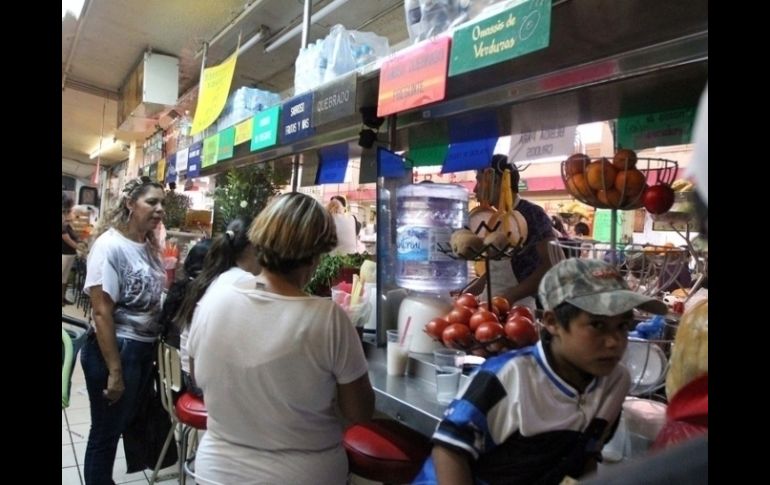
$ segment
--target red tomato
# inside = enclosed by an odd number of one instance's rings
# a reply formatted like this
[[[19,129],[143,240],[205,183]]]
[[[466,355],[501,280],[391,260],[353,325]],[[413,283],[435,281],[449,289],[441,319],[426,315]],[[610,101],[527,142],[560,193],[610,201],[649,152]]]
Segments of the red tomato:
[[[442,332],[442,341],[446,347],[461,349],[467,348],[471,343],[471,331],[467,326],[456,323],[452,323]]]
[[[492,298],[492,305],[497,309],[499,314],[503,315],[509,312],[511,306],[509,302],[505,297],[501,296],[496,296]]]
[[[515,305],[509,310],[507,320],[509,320],[514,316],[523,316],[528,318],[534,322],[535,318],[534,314],[530,308],[522,305]]]
[[[467,326],[471,317],[474,311],[469,308],[462,306],[455,306],[449,313],[447,319],[451,323],[459,323]]]
[[[498,309],[493,305],[491,309],[489,308],[488,303],[484,302],[479,304],[479,309],[483,309],[495,313],[499,318],[500,314],[500,313]]]
[[[478,302],[475,296],[471,293],[462,293],[455,301],[455,306],[460,305],[465,306],[469,308],[474,309],[478,307]]]
[[[659,185],[655,185],[647,188],[642,195],[642,202],[647,211],[653,214],[662,214],[668,211],[673,205],[675,197],[673,189],[668,185],[661,184]]]
[[[479,342],[484,343],[492,341],[497,339],[505,334],[503,326],[497,322],[491,321],[480,323],[474,334],[475,337]]]
[[[450,325],[450,322],[442,318],[436,318],[426,323],[425,330],[427,334],[436,339],[441,339],[443,331]]]
[[[470,330],[475,332],[481,323],[489,321],[494,322],[499,322],[498,316],[489,311],[483,309],[479,309],[472,315],[469,321]]]
[[[538,336],[537,329],[533,322],[529,318],[522,316],[517,316],[515,317],[509,318],[504,328],[506,336],[519,347],[523,347],[534,344],[538,341]]]

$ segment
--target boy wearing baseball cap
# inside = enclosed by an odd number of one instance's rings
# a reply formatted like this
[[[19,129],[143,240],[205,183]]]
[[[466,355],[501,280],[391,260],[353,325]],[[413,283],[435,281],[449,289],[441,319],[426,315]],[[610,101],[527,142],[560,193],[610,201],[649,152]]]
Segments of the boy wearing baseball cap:
[[[578,478],[594,468],[604,444],[614,432],[630,382],[627,370],[619,364],[627,345],[627,333],[633,327],[633,308],[657,314],[666,313],[664,302],[631,291],[613,266],[598,260],[570,258],[555,265],[545,274],[539,285],[539,295],[545,310],[540,341],[535,345],[515,350],[487,360],[449,406],[432,438],[435,446],[414,484],[472,484],[519,483],[558,484],[567,476]]]

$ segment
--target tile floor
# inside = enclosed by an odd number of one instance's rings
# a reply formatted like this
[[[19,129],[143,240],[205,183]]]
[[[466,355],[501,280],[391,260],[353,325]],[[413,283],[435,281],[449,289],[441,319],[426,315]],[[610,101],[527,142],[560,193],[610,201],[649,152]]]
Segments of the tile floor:
[[[86,446],[90,425],[89,403],[82,368],[78,359],[74,366],[71,391],[70,406],[62,412],[62,485],[84,485],[83,472],[83,465]],[[153,470],[146,470],[142,472],[127,474],[125,456],[121,440],[118,448],[113,475],[116,484],[148,484]],[[161,470],[159,475],[161,480],[156,483],[165,484],[178,483],[178,478],[175,466]],[[75,318],[84,319],[83,311],[74,306],[70,305],[63,308],[62,312]],[[376,485],[378,484],[353,475],[350,485]],[[192,479],[187,482],[192,483]]]

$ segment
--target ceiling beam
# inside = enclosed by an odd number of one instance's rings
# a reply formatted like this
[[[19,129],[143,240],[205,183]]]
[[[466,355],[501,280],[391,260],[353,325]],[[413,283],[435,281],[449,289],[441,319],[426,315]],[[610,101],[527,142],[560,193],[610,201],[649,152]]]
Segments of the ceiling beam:
[[[84,25],[85,25],[86,19],[92,3],[92,0],[85,0],[85,6],[82,10],[82,15],[79,16],[77,20],[77,25],[75,35],[73,40],[70,44],[62,75],[62,90],[64,90],[69,73],[72,61],[79,42],[80,35]]]
[[[118,92],[94,85],[86,81],[79,80],[71,77],[67,77],[63,89],[69,88],[75,90],[112,100],[119,101],[120,96]]]

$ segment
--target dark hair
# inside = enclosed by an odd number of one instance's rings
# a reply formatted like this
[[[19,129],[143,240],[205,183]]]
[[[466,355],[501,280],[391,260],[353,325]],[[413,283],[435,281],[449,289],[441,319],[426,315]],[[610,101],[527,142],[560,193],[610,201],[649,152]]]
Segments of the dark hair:
[[[574,229],[576,235],[585,235],[585,236],[589,235],[590,231],[590,229],[588,225],[584,222],[577,222],[579,223],[575,224]]]
[[[188,281],[197,277],[203,268],[205,259],[212,245],[213,240],[208,238],[207,239],[203,239],[194,245],[189,251],[184,262],[184,270]]]
[[[228,224],[226,231],[215,238],[206,254],[202,269],[195,279],[190,283],[189,287],[175,320],[180,328],[190,323],[197,304],[211,284],[218,276],[236,265],[238,258],[243,254],[244,250],[252,249],[247,234],[251,221],[250,217],[241,216],[235,219]]]
[[[346,202],[345,198],[339,195],[335,195],[330,198],[330,200],[337,200],[342,204],[343,208],[346,208]]]
[[[501,154],[494,154],[489,165],[495,170],[496,175],[501,176],[507,168],[511,173],[511,188],[514,193],[518,193],[518,186],[520,179],[520,174],[517,167],[515,165],[508,163],[508,156]]]
[[[569,329],[569,322],[585,311],[567,302],[562,302],[553,309],[557,323],[566,329]],[[552,335],[543,327],[540,333],[541,339],[546,344],[550,343],[552,339]]]
[[[73,199],[66,194],[67,193],[62,192],[62,212],[66,212],[72,209],[74,203]]]
[[[567,233],[566,232],[564,225],[560,217],[555,215],[551,216],[553,227],[558,231],[563,234]]]

